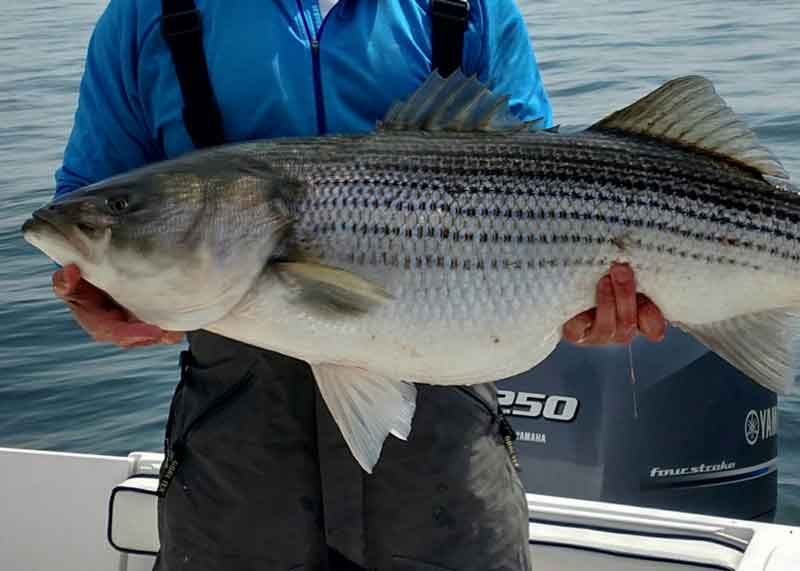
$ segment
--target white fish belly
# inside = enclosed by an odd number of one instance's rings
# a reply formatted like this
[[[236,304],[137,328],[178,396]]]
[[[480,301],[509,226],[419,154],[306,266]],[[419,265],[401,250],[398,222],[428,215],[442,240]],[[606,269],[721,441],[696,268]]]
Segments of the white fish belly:
[[[682,249],[705,255],[683,257],[636,248],[628,250],[615,245],[563,247],[556,257],[550,253],[546,267],[464,269],[393,268],[342,266],[382,284],[395,299],[361,316],[325,315],[297,303],[285,288],[263,287],[223,320],[208,328],[214,332],[315,363],[335,363],[367,369],[387,377],[436,384],[468,384],[496,380],[530,369],[548,356],[560,339],[563,324],[576,314],[595,305],[595,285],[614,261],[630,263],[635,270],[639,291],[651,297],[671,322],[708,323],[746,314],[790,305],[796,298],[794,276],[777,266],[748,272],[740,266],[708,263],[707,256],[718,256],[718,250],[701,243],[686,243]]]
[[[266,288],[223,320],[208,328],[214,332],[315,363],[335,363],[365,368],[388,377],[434,384],[467,384],[492,381],[530,369],[550,353],[561,338],[561,326],[571,316],[593,305],[595,284],[608,268],[596,267],[562,267],[535,270],[439,271],[396,270],[379,276],[379,271],[368,272],[391,293],[394,299],[364,315],[339,317],[321,314],[292,302],[286,291],[278,288]]]

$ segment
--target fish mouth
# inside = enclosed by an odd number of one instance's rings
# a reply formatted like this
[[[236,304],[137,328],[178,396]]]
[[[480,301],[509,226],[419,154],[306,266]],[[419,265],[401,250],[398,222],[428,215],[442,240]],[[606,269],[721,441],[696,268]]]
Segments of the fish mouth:
[[[22,226],[21,231],[24,235],[28,235],[32,232],[36,231],[37,227],[39,224],[37,220],[33,216],[32,218],[27,219]]]
[[[34,212],[29,219],[24,222],[21,230],[26,240],[36,245],[36,241],[37,236],[41,237],[49,235],[55,238],[59,238],[65,242],[84,256],[88,254],[87,247],[82,238],[82,234],[85,235],[94,229],[82,224],[71,224],[67,225],[61,224],[57,214],[52,212],[45,208],[42,208]],[[84,226],[87,228],[80,228]]]
[[[23,234],[26,235],[44,230],[57,234],[66,239],[70,239],[68,233],[49,216],[43,213],[41,209],[32,214],[31,218],[25,221],[21,229]]]

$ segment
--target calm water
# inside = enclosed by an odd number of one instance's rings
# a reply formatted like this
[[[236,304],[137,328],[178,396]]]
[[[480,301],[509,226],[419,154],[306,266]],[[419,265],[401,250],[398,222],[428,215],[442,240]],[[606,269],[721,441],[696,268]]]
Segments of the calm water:
[[[84,54],[91,29],[105,1],[4,0],[0,29],[0,261],[0,446],[116,454],[159,449],[169,398],[176,379],[176,347],[125,351],[90,343],[65,310],[52,296],[48,278],[54,267],[20,239],[19,228],[28,214],[51,196],[52,172],[57,168],[71,124]],[[800,19],[800,4],[796,0],[756,3],[740,1],[658,2],[652,0],[543,2],[522,1],[521,7],[535,41],[543,76],[553,100],[557,122],[568,125],[588,124],[669,78],[689,72],[710,76],[734,109],[745,116],[797,180],[800,176]],[[800,524],[800,398],[782,400],[779,521]]]

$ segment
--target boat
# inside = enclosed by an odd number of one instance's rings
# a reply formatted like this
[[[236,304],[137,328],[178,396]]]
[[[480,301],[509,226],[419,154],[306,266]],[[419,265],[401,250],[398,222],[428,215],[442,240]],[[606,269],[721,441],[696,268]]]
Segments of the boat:
[[[125,457],[0,448],[0,472],[3,476],[2,505],[0,512],[0,569],[6,571],[142,571],[152,569],[158,538],[156,517],[158,472],[164,457],[158,453],[134,452]],[[530,545],[535,571],[661,571],[723,570],[728,571],[797,571],[800,567],[800,527],[603,502],[534,494],[527,495],[530,518]]]

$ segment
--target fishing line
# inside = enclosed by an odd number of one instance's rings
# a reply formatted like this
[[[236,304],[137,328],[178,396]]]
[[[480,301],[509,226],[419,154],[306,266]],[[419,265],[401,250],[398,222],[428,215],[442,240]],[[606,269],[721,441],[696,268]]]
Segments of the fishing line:
[[[633,416],[637,421],[639,417],[638,410],[638,403],[636,381],[636,376],[634,366],[632,348],[633,343],[628,344],[629,369],[630,375],[630,382],[632,394],[633,410]]]

